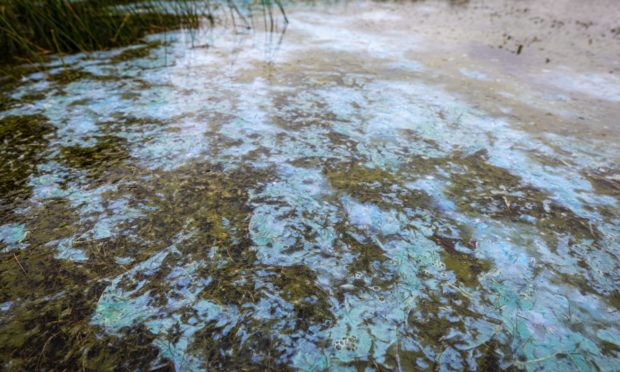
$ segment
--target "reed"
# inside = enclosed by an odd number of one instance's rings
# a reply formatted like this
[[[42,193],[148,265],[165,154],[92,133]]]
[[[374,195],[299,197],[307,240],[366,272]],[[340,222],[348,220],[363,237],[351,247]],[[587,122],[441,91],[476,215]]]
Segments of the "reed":
[[[39,62],[48,54],[64,54],[97,50],[128,45],[137,42],[146,34],[181,28],[197,28],[202,20],[214,24],[214,10],[223,7],[228,7],[232,13],[242,14],[233,0],[220,1],[210,0],[146,0],[142,1],[126,0],[0,0],[0,64],[19,62]],[[259,5],[267,8],[269,13],[276,7],[286,17],[280,0],[260,0]]]

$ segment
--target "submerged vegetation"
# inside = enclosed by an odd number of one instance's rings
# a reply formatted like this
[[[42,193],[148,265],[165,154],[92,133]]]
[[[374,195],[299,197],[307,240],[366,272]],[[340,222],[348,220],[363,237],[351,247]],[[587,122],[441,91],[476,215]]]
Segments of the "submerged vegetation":
[[[45,150],[48,141],[46,137],[55,129],[49,124],[44,116],[36,114],[37,115],[11,116],[0,118],[0,198],[23,198],[28,196],[28,188],[26,184],[29,176],[34,172],[37,162],[42,156],[41,151]]]
[[[98,168],[108,168],[112,165],[128,156],[122,146],[123,142],[123,138],[111,136],[104,136],[97,139],[97,143],[93,146],[88,147],[76,146],[69,146],[61,149],[62,160],[69,165],[79,168],[89,169]]]
[[[456,370],[612,370],[620,359],[618,246],[620,180],[616,166],[591,168],[601,159],[585,144],[572,155],[548,148],[543,156],[532,156],[532,149],[546,149],[544,140],[514,128],[425,78],[402,69],[401,47],[410,34],[395,40],[396,58],[389,53],[395,29],[381,40],[379,53],[346,37],[326,44],[326,34],[338,34],[341,19],[329,14],[300,14],[300,30],[287,31],[287,37],[305,41],[281,46],[287,61],[275,68],[269,56],[243,51],[245,38],[274,36],[268,33],[227,33],[226,23],[214,42],[207,33],[196,33],[201,46],[186,50],[184,31],[142,37],[148,33],[218,21],[212,3],[200,1],[61,1],[17,2],[2,0],[4,42],[13,45],[3,62],[37,61],[53,54],[52,62],[10,66],[11,74],[0,82],[7,95],[0,105],[0,369],[13,370]],[[245,10],[223,1],[222,7],[242,24]],[[102,35],[73,35],[94,24],[103,24]],[[280,3],[262,1],[266,24]],[[34,28],[15,37],[6,26],[10,17],[11,27]],[[569,147],[577,140],[558,138],[555,145]],[[99,54],[90,50],[132,45]],[[55,14],[35,14],[48,4]]]

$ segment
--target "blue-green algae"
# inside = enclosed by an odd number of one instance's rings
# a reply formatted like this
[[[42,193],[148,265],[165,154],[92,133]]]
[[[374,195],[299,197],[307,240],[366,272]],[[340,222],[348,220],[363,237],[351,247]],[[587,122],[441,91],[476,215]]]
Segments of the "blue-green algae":
[[[599,152],[594,142],[560,135],[536,136],[516,126],[510,117],[493,116],[422,74],[433,69],[404,55],[395,35],[366,36],[382,48],[368,50],[367,44],[336,39],[329,47],[316,47],[334,31],[328,22],[313,29],[306,20],[290,27],[311,41],[308,47],[283,43],[276,65],[257,48],[239,46],[233,36],[222,36],[211,48],[188,48],[182,33],[153,36],[150,42],[126,50],[68,57],[69,69],[56,66],[46,75],[35,71],[7,94],[15,99],[30,95],[29,106],[9,105],[0,114],[5,157],[16,171],[3,172],[3,215],[0,221],[0,361],[5,369],[31,370],[46,366],[63,369],[202,370],[262,369],[341,370],[496,370],[500,369],[559,370],[615,370],[620,362],[620,260],[620,217],[617,170],[611,159],[619,155],[615,147]],[[482,72],[465,70],[461,74],[484,81]],[[240,35],[252,42],[266,34]]]

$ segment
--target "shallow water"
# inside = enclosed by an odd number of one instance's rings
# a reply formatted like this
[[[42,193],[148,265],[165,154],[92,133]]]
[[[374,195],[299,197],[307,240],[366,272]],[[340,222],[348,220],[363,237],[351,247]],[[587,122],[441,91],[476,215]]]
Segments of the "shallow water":
[[[354,3],[290,7],[287,32],[236,31],[224,26],[190,35],[182,32],[153,36],[143,46],[53,60],[45,72],[34,72],[9,93],[13,103],[1,113],[2,171],[0,358],[5,369],[199,369],[288,368],[308,370],[419,369],[450,370],[508,368],[563,370],[615,370],[620,362],[620,212],[619,79],[604,57],[618,51],[592,46],[596,58],[567,58],[550,65],[541,52],[519,53],[489,46],[489,39],[451,30],[434,31],[446,18],[456,17],[473,32],[479,25],[468,20],[485,12],[487,1],[455,6],[433,1],[408,4]],[[560,59],[563,40],[555,40],[547,55]]]

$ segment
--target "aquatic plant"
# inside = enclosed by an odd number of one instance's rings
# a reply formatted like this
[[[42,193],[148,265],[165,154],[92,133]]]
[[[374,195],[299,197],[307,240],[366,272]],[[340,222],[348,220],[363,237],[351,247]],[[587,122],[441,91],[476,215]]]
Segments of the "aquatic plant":
[[[13,102],[0,123],[0,137],[8,143],[5,163],[32,170],[16,189],[29,199],[5,198],[7,212],[0,224],[0,364],[4,369],[129,370],[354,370],[497,369],[612,370],[620,358],[618,275],[618,181],[616,167],[590,169],[601,155],[588,146],[572,155],[546,148],[544,140],[518,130],[436,85],[415,80],[410,73],[395,69],[387,52],[403,45],[387,42],[378,57],[363,44],[363,62],[346,37],[310,65],[296,61],[318,51],[298,45],[282,49],[289,61],[272,70],[261,53],[238,53],[232,67],[230,50],[239,51],[238,38],[264,37],[261,32],[227,35],[224,28],[212,48],[187,48],[183,32],[160,34],[123,49],[64,57],[45,65],[45,73],[28,70],[28,79],[7,81]],[[324,29],[306,28],[303,36],[323,44]],[[576,142],[561,136],[555,143],[566,147]],[[581,157],[584,166],[565,167]],[[195,65],[187,69],[187,54]]]
[[[28,1],[16,0],[3,0],[0,4],[0,47],[3,51],[0,62],[6,62],[14,59],[39,60],[41,55],[52,53],[60,54],[94,50],[134,43],[147,33],[182,27],[197,27],[199,20],[199,14],[191,2],[181,0],[173,2],[173,10],[166,12],[163,2],[151,1],[136,3],[128,2],[122,7],[114,6],[115,2],[104,0],[70,2],[61,0]]]
[[[244,13],[234,1],[229,0],[225,2],[212,1],[178,0],[171,1],[157,0],[138,1],[134,0],[115,1],[111,0],[76,1],[58,0],[0,0],[0,64],[15,61],[40,61],[42,56],[54,53],[61,55],[69,53],[91,51],[128,45],[138,41],[147,34],[181,28],[197,28],[203,20],[213,25],[215,21],[215,12],[222,6],[229,9],[234,22],[235,18],[240,18],[248,26]],[[274,7],[277,7],[286,20],[286,15],[280,0],[260,0],[259,5],[262,9],[266,22],[268,17],[272,30],[274,26]],[[249,8],[252,3],[244,3],[244,8]]]
[[[35,114],[35,115],[11,116],[0,118],[0,141],[1,145],[0,154],[0,198],[9,197],[23,197],[28,196],[28,187],[26,183],[29,176],[34,172],[37,160],[41,158],[41,151],[45,149],[48,141],[46,136],[53,132],[53,126],[49,125],[44,115]]]

